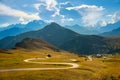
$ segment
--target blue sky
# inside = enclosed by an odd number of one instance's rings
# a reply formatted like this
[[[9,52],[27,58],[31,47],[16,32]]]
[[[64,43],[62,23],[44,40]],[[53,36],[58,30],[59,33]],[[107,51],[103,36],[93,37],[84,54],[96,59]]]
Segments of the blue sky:
[[[33,20],[42,20],[48,22],[53,22],[53,21],[58,23],[62,25],[72,25],[76,24],[87,27],[91,27],[104,26],[108,24],[113,24],[120,20],[120,0],[0,0],[0,27],[4,27],[8,25],[13,24],[20,23],[25,24]]]

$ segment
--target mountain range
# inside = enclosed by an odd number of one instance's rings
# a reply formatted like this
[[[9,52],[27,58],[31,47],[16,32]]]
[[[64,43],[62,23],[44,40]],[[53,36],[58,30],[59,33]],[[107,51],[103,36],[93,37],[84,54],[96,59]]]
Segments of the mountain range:
[[[120,36],[120,27],[111,31],[102,33],[101,35],[104,36]]]
[[[13,24],[3,28],[0,28],[0,39],[2,39],[8,36],[16,36],[16,35],[30,31],[32,31],[39,30],[43,28],[50,23],[47,23],[41,20],[35,20],[33,21],[32,21],[27,24]],[[120,29],[120,22],[118,22],[114,24],[108,24],[107,26],[103,27],[102,27],[99,29],[95,28],[97,29],[92,29],[90,28],[77,25],[69,26],[62,26],[73,31],[80,34],[91,35],[95,35],[110,36],[116,36],[120,35],[119,31],[120,33],[119,27]]]
[[[17,43],[22,41],[23,39],[28,38],[34,38],[41,39],[48,42],[53,45],[61,49],[77,53],[78,54],[85,54],[102,53],[111,53],[120,51],[120,37],[104,37],[93,35],[82,35],[77,33],[73,31],[63,27],[53,22],[53,23],[50,24],[46,26],[42,29],[36,31],[32,31],[28,32],[15,36],[7,37],[1,40],[0,41],[0,48],[5,49],[9,49],[13,48],[16,44]]]
[[[6,49],[10,49],[10,48],[14,47],[14,45],[18,42],[19,42],[25,38],[40,38],[48,42],[54,44],[52,45],[58,46],[62,44],[64,42],[66,42],[71,39],[77,36],[78,36],[80,35],[68,29],[64,28],[59,25],[55,23],[51,23],[51,24],[46,26],[46,27],[40,30],[36,31],[32,31],[28,32],[15,36],[9,36],[1,40],[0,41],[0,48]]]
[[[74,25],[72,26],[65,26],[65,28],[69,29],[80,34],[84,34],[88,35],[95,34],[99,34],[100,32],[96,30],[85,28],[87,27],[83,27],[78,25]]]
[[[48,24],[41,20],[35,20],[31,22],[29,22],[29,23],[25,25],[26,24],[19,24],[11,25],[5,28],[5,31],[2,27],[2,30],[0,32],[0,39],[2,39],[8,36],[14,36],[25,32],[37,30],[41,29]]]

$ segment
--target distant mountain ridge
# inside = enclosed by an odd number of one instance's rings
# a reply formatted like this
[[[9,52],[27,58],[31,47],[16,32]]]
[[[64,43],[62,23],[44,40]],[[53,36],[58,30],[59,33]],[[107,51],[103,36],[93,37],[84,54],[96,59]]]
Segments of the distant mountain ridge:
[[[48,24],[41,20],[35,20],[31,22],[30,22],[27,24],[26,25],[22,24],[17,24],[8,26],[8,30],[7,28],[4,30],[0,32],[0,39],[4,38],[8,36],[14,36],[25,32],[32,31],[36,30],[41,29]]]
[[[119,52],[120,50],[120,37],[116,38],[112,37],[111,38],[98,36],[94,35],[81,35],[77,33],[72,31],[72,30],[67,29],[55,23],[52,23],[48,25],[42,29],[37,31],[32,31],[21,34],[16,36],[4,38],[5,39],[0,40],[0,48],[4,49],[8,49],[13,48],[16,44],[17,43],[22,41],[23,39],[28,38],[36,38],[44,40],[57,47],[61,49],[73,52],[80,54],[91,54],[96,53],[94,54],[99,53],[108,53]]]
[[[108,32],[105,32],[99,35],[106,36],[120,36],[120,27],[118,28]]]
[[[72,25],[74,26],[65,26],[65,28],[69,29],[80,34],[87,34],[85,35],[98,34],[99,32],[99,31],[91,29],[88,29],[88,28],[77,25]]]
[[[9,25],[9,26],[4,28],[0,28],[0,39],[2,39],[8,36],[16,36],[16,35],[30,31],[40,30],[41,29],[45,27],[48,23],[43,22],[45,21],[39,20],[34,20],[32,21],[27,24],[19,24]],[[108,24],[107,26],[103,27],[102,27],[99,29],[91,29],[77,25],[69,26],[64,26],[64,27],[73,31],[80,34],[91,35],[102,35],[100,34],[107,36],[107,33],[109,37],[111,34],[112,36],[116,35],[114,36],[118,36],[119,32],[117,30],[116,34],[114,30],[114,33],[112,30],[119,28],[120,28],[120,21],[117,22],[113,24]],[[109,32],[111,33],[109,35],[108,31]],[[113,33],[115,35],[112,35]]]

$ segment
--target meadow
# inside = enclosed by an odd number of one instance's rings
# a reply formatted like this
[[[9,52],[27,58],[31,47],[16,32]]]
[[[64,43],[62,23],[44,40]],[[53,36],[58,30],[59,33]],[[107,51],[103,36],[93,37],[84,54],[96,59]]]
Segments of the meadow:
[[[80,64],[79,68],[74,69],[60,70],[47,70],[29,71],[24,71],[6,72],[1,72],[0,75],[0,80],[120,80],[120,54],[115,54],[112,56],[108,56],[103,63],[103,58],[94,58],[93,61],[85,61],[85,58],[82,56],[75,55],[75,54],[64,51],[56,52],[48,49],[44,50],[29,50],[21,49],[18,49],[14,50],[10,50],[6,52],[8,53],[0,53],[0,70],[5,69],[22,68],[52,68],[65,67],[69,65],[47,65],[39,64],[25,63],[23,60],[30,58],[43,58],[47,57],[47,54],[51,54],[51,58],[46,60],[37,60],[35,61],[48,62],[72,62],[70,59],[74,59],[78,60],[72,63]]]

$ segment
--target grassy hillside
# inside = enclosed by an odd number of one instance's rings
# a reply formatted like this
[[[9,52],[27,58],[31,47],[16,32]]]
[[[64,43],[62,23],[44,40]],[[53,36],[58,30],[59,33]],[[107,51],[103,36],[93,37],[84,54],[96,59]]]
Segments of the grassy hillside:
[[[17,48],[21,48],[28,49],[32,50],[31,49],[35,50],[36,49],[51,49],[55,51],[59,51],[59,49],[52,45],[47,42],[40,39],[34,38],[27,38],[23,39],[20,43],[19,41],[15,46]]]
[[[79,36],[75,38],[70,40],[67,42],[63,43],[60,47],[61,49],[65,50],[79,54],[98,54],[109,53],[113,53],[120,52],[120,37],[104,37],[93,35],[89,36]]]
[[[78,56],[74,54],[70,54],[70,53],[63,51],[59,52],[55,52],[53,51],[48,49],[44,50],[40,50],[32,51],[23,49],[19,49],[17,50],[13,50],[7,51],[12,54],[2,53],[0,53],[0,70],[2,69],[21,68],[25,67],[23,68],[32,67],[30,68],[39,67],[43,68],[42,67],[46,68],[51,67],[49,68],[56,67],[64,67],[67,65],[44,65],[28,63],[23,62],[24,59],[39,57],[46,57],[46,56],[49,52],[52,56],[48,61],[50,62],[58,61],[59,62],[73,62],[69,59],[77,59],[77,62],[74,62],[80,65],[80,67],[76,69],[60,70],[55,70],[37,71],[24,71],[8,72],[4,72],[0,73],[0,80],[120,80],[120,71],[119,73],[120,67],[120,63],[119,65],[120,60],[120,56],[119,54],[112,56],[107,57],[107,58],[103,63],[103,59],[101,58],[94,58],[94,60],[92,61],[85,61],[85,58],[83,57]],[[43,61],[41,62],[48,62],[46,61],[48,60]]]

